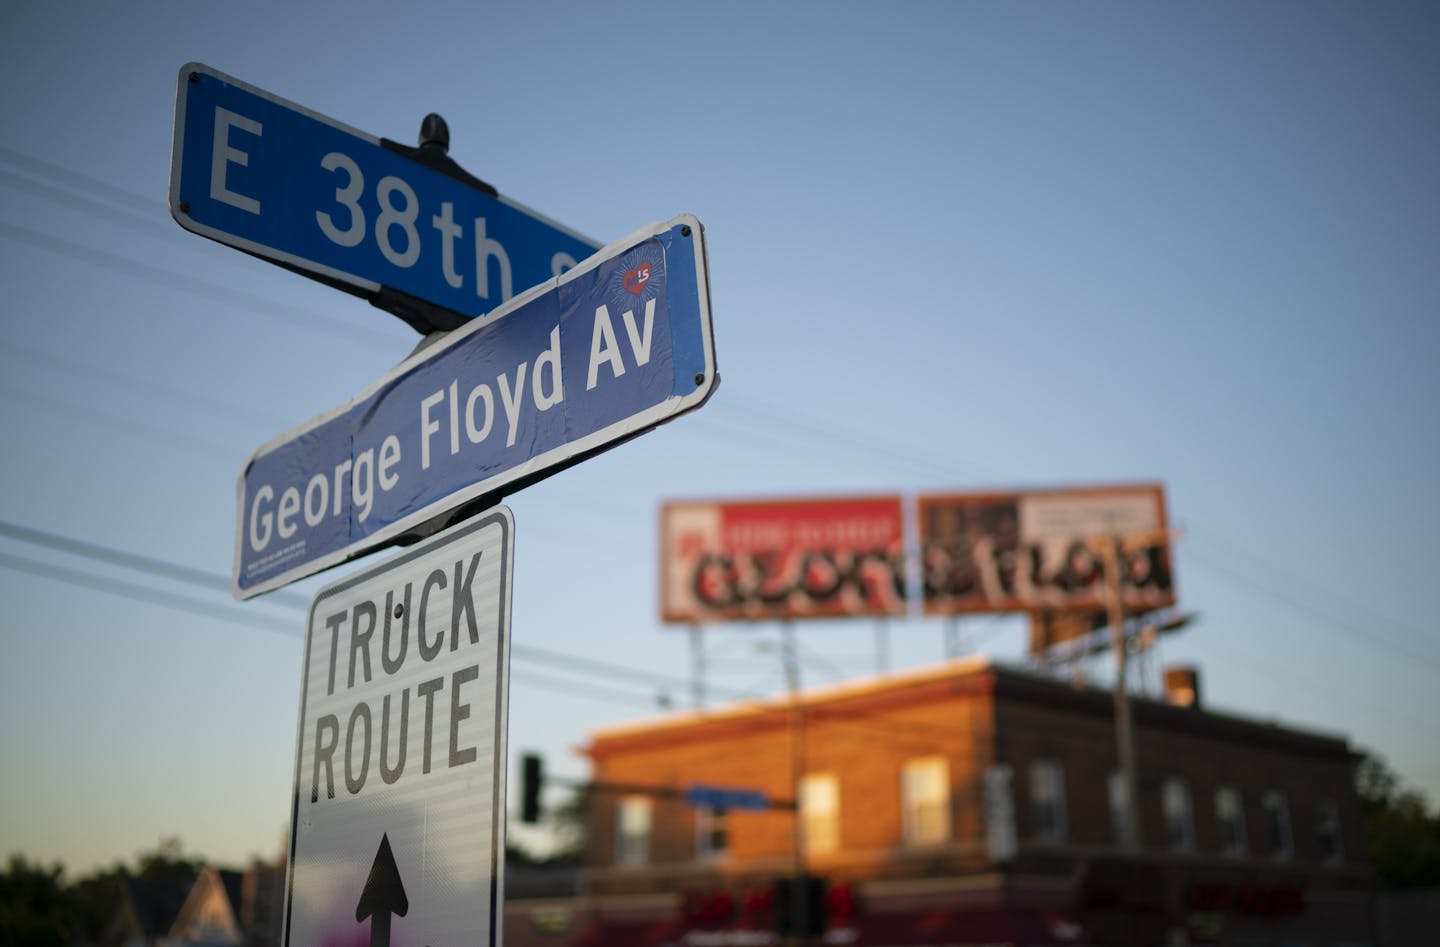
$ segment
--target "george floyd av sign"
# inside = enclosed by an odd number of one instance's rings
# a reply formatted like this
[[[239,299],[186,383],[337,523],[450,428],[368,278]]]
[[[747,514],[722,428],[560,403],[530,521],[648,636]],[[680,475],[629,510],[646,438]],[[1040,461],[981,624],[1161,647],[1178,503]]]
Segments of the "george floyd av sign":
[[[237,489],[237,549],[233,593],[244,599],[388,544],[428,533],[472,509],[703,405],[716,385],[703,229],[695,218],[683,215],[615,242],[566,273],[523,294],[483,319],[472,321],[407,359],[355,399],[259,447],[242,470]]]

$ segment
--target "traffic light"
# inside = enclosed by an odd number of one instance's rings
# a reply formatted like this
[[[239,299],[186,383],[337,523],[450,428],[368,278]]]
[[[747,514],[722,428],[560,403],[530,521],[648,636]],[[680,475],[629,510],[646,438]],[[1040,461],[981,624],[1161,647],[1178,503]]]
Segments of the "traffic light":
[[[543,785],[543,762],[539,754],[523,754],[522,760],[521,821],[528,824],[538,823],[540,815],[540,796]]]
[[[775,880],[773,905],[775,922],[775,932],[782,937],[813,936],[823,935],[828,927],[827,906],[827,883],[824,878],[809,876],[798,878],[782,877]],[[800,886],[800,898],[796,897],[796,884]],[[797,911],[804,911],[800,918],[796,917]]]

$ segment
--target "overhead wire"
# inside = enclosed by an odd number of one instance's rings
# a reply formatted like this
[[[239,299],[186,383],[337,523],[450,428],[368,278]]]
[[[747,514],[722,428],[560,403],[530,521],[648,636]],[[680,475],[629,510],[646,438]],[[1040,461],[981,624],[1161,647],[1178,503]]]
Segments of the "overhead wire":
[[[6,521],[0,520],[0,534],[20,541],[87,558],[228,594],[232,590],[229,578],[201,569],[72,538]],[[308,600],[292,591],[283,589],[271,592],[267,597],[270,602],[308,609]]]
[[[97,178],[74,171],[47,159],[43,159],[4,145],[0,145],[0,160],[4,160],[33,173],[37,173],[76,187],[88,190],[107,199],[130,207],[146,213],[158,208],[159,202]]]
[[[233,303],[274,318],[274,312],[287,310],[304,315],[299,323],[286,320],[286,324],[341,331],[346,338],[384,345],[387,351],[394,350],[394,339],[312,311],[304,311],[249,293],[185,275],[163,267],[155,267],[0,220],[0,237],[5,237],[110,270],[212,298],[218,290]],[[948,476],[967,468],[993,478],[1004,479],[1003,475],[898,442],[886,442],[868,433],[862,439],[830,420],[729,392],[726,399],[734,408],[770,424],[784,421],[784,443],[791,446],[796,433],[852,450],[875,454]],[[1200,555],[1195,560],[1231,581],[1240,584],[1330,628],[1381,646],[1407,661],[1417,661],[1431,667],[1440,667],[1435,658],[1381,635],[1343,622],[1294,596]],[[9,147],[0,146],[0,158],[30,173],[42,175],[146,214],[158,207],[158,202]],[[77,210],[120,222],[122,214],[88,200],[71,196],[49,185],[7,173],[0,177],[0,182],[31,190],[35,195],[61,202]],[[722,418],[701,415],[699,421],[728,427],[742,439],[760,434],[751,428],[737,429]],[[772,448],[779,441],[771,441],[759,449]],[[1394,625],[1393,620],[1382,618],[1385,624]],[[124,225],[135,226],[132,218]]]
[[[140,602],[247,626],[293,638],[304,637],[299,624],[237,607],[224,606],[144,585],[0,552],[0,567]],[[851,711],[831,707],[806,715],[836,727],[883,737],[897,745],[909,743],[917,751],[951,744],[973,749],[975,736],[943,726],[919,721],[898,714],[873,711]],[[35,541],[50,548],[213,590],[225,579],[184,566],[4,523],[0,533],[22,541]],[[527,646],[512,644],[511,658],[604,676],[610,686],[617,676],[664,681],[682,680],[628,666],[580,658]],[[654,707],[654,696],[590,682],[551,677],[524,668],[517,682],[634,707]],[[1094,740],[1055,732],[1037,723],[1034,730],[1052,741],[1091,746]],[[783,712],[786,698],[779,696],[762,700],[759,711]]]
[[[0,567],[85,588],[92,589],[135,601],[179,610],[206,617],[238,623],[262,630],[295,637],[297,629],[290,623],[256,613],[249,613],[137,583],[120,580],[62,566],[0,552]]]
[[[93,428],[101,428],[108,432],[124,431],[151,439],[167,447],[210,458],[232,455],[239,457],[244,455],[232,447],[186,430],[173,431],[161,428],[130,415],[108,410],[109,401],[100,407],[79,405],[43,396],[6,380],[0,383],[7,404],[25,404],[50,414],[68,418]]]
[[[144,263],[116,254],[86,246],[5,221],[0,221],[0,237],[114,272],[199,296],[209,303],[220,301],[246,310],[247,314],[282,323],[289,328],[300,328],[313,332],[325,331],[331,339],[337,336],[357,342],[384,347],[387,352],[395,349],[394,339],[384,333],[313,310],[305,310],[249,292],[191,276],[169,269]],[[285,313],[299,318],[285,318]]]
[[[169,408],[181,407],[196,410],[208,417],[223,417],[232,422],[249,426],[261,422],[274,429],[282,429],[294,425],[295,419],[262,412],[251,406],[242,407],[199,391],[162,384],[151,377],[119,372],[108,368],[84,363],[50,352],[9,340],[0,340],[0,355],[33,369],[43,368],[50,373],[60,373],[78,381],[99,382],[117,390],[145,395]]]
[[[1351,636],[1385,649],[1408,662],[1417,662],[1440,671],[1440,660],[1433,655],[1416,650],[1386,637],[1365,631],[1356,625],[1341,622],[1329,613],[1319,610],[1302,599],[1287,595],[1271,587],[1255,581],[1243,572],[1222,565],[1205,557],[1195,557],[1195,561],[1245,587],[1266,596],[1299,612],[1314,620],[1316,626]]]
[[[221,605],[135,583],[0,552],[0,567],[35,575],[136,600],[184,610],[269,631],[303,636],[301,625],[239,607]],[[214,592],[230,593],[230,579],[207,571],[0,520],[0,536]],[[546,664],[564,670],[604,676],[612,682],[617,675],[646,682],[645,686],[688,686],[689,682],[683,678],[601,660],[576,656],[512,642],[511,655],[520,660]],[[290,590],[276,590],[266,595],[267,602],[294,610],[308,611],[310,602]],[[737,698],[752,698],[758,695],[736,692]]]

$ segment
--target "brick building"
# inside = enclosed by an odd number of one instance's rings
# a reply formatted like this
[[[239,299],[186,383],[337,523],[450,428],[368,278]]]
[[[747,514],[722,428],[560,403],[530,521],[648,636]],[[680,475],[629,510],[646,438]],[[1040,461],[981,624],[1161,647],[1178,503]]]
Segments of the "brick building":
[[[1133,700],[1141,825],[1140,845],[1124,844],[1112,694],[974,660],[805,693],[800,699],[745,703],[596,732],[587,748],[598,787],[589,798],[589,842],[579,897],[563,903],[509,906],[507,944],[757,947],[781,943],[775,926],[797,912],[824,913],[824,931],[810,941],[834,945],[1127,944],[1192,943],[1330,945],[1373,943],[1368,871],[1360,860],[1359,813],[1351,776],[1355,758],[1345,740],[1156,700]],[[689,804],[683,790],[692,784],[756,789],[783,803],[799,797],[799,808],[718,810]],[[794,901],[775,884],[802,869],[825,882]]]

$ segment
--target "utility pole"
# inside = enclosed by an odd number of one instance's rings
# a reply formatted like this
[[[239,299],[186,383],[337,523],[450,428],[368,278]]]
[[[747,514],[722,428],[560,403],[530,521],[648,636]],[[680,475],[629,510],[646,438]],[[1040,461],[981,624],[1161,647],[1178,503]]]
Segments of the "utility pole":
[[[803,708],[800,697],[799,658],[793,623],[787,620],[781,623],[782,654],[789,693],[792,780],[795,805],[793,828],[794,882],[791,888],[791,915],[797,935],[796,942],[800,947],[805,947],[809,942],[806,892],[805,888],[806,866],[802,793],[805,749]]]
[[[1139,782],[1133,716],[1127,685],[1127,644],[1124,628],[1125,619],[1120,580],[1122,551],[1168,544],[1178,534],[1176,530],[1158,529],[1099,538],[1087,544],[1102,557],[1107,591],[1106,595],[1115,667],[1114,703],[1117,755],[1125,797],[1122,809],[1122,848],[1137,852],[1143,848],[1142,825],[1140,814]]]
[[[1118,535],[1100,544],[1104,562],[1112,650],[1115,664],[1114,705],[1117,754],[1124,795],[1122,810],[1122,847],[1138,852],[1143,847],[1139,815],[1138,776],[1136,766],[1132,708],[1130,704],[1126,681],[1127,655],[1124,628],[1124,611],[1121,595],[1119,572],[1121,557],[1121,540]]]

